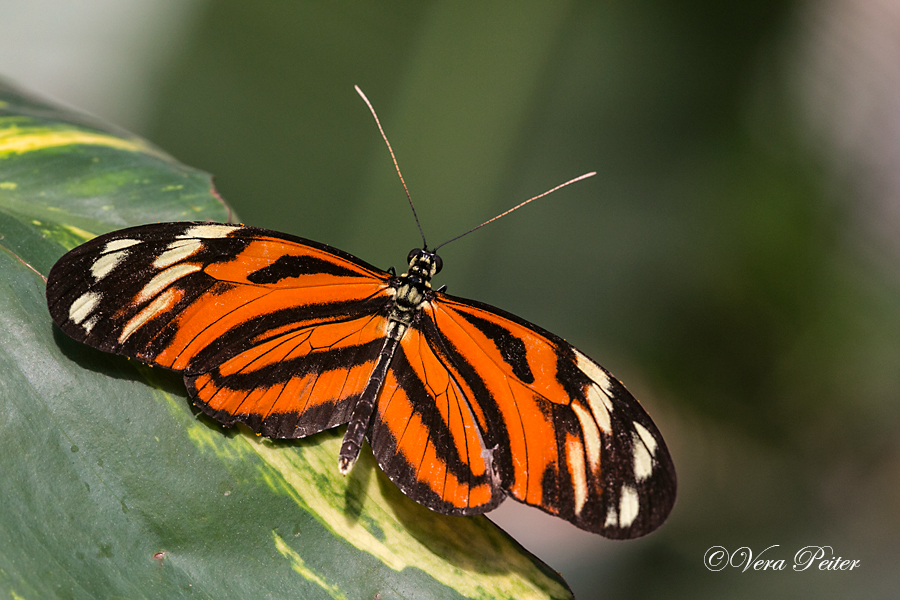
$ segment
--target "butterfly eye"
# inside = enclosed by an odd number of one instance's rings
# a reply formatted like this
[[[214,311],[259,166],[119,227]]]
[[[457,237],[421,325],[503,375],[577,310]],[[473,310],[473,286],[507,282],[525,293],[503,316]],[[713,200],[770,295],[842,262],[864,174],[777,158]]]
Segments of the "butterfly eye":
[[[419,255],[423,252],[422,249],[419,249],[415,248],[410,251],[407,258],[407,264],[411,264],[414,258]]]
[[[434,264],[435,269],[434,274],[436,274],[440,272],[443,266],[442,259],[437,254],[433,254]]]

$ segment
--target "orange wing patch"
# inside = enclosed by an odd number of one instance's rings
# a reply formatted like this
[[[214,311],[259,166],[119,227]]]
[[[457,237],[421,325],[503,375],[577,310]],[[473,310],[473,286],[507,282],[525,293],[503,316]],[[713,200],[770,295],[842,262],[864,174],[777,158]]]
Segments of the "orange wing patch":
[[[557,443],[550,400],[542,392],[552,391],[551,398],[567,398],[555,379],[556,354],[549,351],[547,340],[538,338],[532,332],[512,323],[504,323],[508,328],[487,333],[467,320],[463,315],[475,315],[480,325],[494,323],[497,317],[459,303],[441,299],[431,312],[435,328],[458,355],[457,363],[463,361],[473,367],[488,399],[480,402],[482,411],[489,405],[495,408],[496,416],[483,420],[488,439],[499,447],[499,463],[506,487],[513,497],[529,504],[542,505],[544,492],[542,480],[548,469],[558,470]],[[490,338],[488,334],[500,332],[509,340],[518,340],[522,344],[503,355],[501,344]]]

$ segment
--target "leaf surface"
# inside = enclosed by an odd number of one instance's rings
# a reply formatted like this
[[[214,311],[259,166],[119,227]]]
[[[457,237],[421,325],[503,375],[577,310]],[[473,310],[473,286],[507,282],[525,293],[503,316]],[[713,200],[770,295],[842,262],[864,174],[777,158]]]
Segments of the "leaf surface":
[[[98,234],[137,224],[177,220],[235,221],[230,210],[216,193],[209,175],[185,166],[136,136],[32,97],[0,81],[0,386],[0,592],[14,598],[336,598],[571,598],[561,578],[486,519],[449,517],[433,513],[405,497],[377,468],[367,447],[349,477],[336,470],[341,429],[290,442],[274,442],[238,429],[224,430],[191,407],[180,375],[92,349],[68,338],[51,323],[44,296],[46,273],[64,252]]]

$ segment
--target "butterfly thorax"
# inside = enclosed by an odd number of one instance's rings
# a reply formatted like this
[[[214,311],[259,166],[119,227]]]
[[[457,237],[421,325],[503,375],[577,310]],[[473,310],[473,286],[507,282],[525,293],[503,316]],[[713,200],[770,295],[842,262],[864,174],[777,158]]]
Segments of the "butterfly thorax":
[[[411,323],[416,313],[427,300],[431,290],[431,278],[442,268],[442,261],[435,253],[421,249],[414,249],[408,254],[409,266],[408,271],[399,277],[399,283],[394,296],[394,303],[389,319],[407,326]]]

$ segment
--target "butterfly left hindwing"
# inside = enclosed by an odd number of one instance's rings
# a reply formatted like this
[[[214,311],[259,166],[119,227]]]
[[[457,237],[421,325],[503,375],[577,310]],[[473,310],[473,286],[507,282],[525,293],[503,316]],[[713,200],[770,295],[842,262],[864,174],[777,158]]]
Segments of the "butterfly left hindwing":
[[[663,523],[674,502],[676,482],[673,464],[658,430],[634,398],[608,372],[559,337],[494,307],[432,291],[428,281],[440,266],[436,254],[421,250],[410,254],[410,271],[400,277],[376,268],[344,252],[319,243],[258,228],[212,223],[162,223],[117,231],[99,237],[67,253],[50,271],[47,288],[48,307],[55,322],[71,337],[98,348],[182,372],[193,403],[228,427],[240,421],[266,437],[297,438],[350,422],[341,456],[342,470],[353,461],[365,434],[382,469],[411,498],[439,512],[462,515],[482,513],[498,505],[506,495],[568,520],[579,527],[614,538],[639,537]]]

